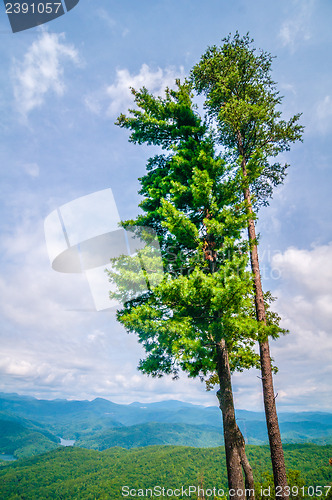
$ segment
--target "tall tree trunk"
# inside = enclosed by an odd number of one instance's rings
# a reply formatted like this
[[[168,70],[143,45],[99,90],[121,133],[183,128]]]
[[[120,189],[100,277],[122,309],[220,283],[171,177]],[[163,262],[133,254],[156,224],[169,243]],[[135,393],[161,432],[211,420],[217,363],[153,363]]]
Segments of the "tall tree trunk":
[[[263,397],[270,448],[275,488],[282,488],[278,495],[288,499],[287,488],[287,480],[284,457],[276,407],[273,383],[270,352],[268,338],[259,342],[260,350],[260,358],[262,377]],[[254,286],[255,304],[257,321],[262,322],[266,324],[266,313],[261,281],[254,217],[249,186],[244,187],[244,198],[247,204],[247,208],[249,216],[248,225],[248,233],[250,249],[250,254],[251,266],[254,278]],[[242,159],[241,165],[243,176],[247,179],[246,160],[240,143],[239,148]]]
[[[241,432],[236,422],[230,370],[228,351],[225,339],[216,344],[217,360],[217,370],[220,388],[217,393],[220,408],[222,412],[224,437],[229,490],[234,490],[230,496],[235,500],[255,500],[255,494],[253,473],[245,452],[245,441]],[[204,249],[205,259],[208,260],[210,271],[213,274],[216,270],[216,264],[217,254],[215,250],[215,242],[211,239],[207,237],[205,242]]]
[[[230,497],[235,500],[245,500],[247,499],[254,500],[254,482],[252,470],[245,453],[245,441],[239,428],[236,423],[230,371],[227,347],[224,338],[216,345],[217,353],[217,366],[220,385],[220,389],[217,393],[222,414],[227,468],[229,490],[234,490],[234,494]],[[246,476],[244,481],[243,474]]]

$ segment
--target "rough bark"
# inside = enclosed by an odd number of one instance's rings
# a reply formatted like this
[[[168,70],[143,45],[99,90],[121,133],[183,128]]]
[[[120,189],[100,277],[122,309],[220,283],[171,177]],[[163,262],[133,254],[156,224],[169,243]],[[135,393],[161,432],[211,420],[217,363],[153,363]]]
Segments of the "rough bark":
[[[259,342],[260,350],[260,358],[262,377],[263,397],[270,448],[275,488],[279,486],[282,490],[279,496],[287,499],[287,480],[284,457],[276,407],[273,382],[270,352],[268,338]],[[266,313],[261,281],[254,217],[249,187],[246,186],[243,193],[247,206],[249,216],[248,225],[248,233],[250,249],[250,254],[251,266],[254,278],[254,286],[255,304],[257,321],[262,322],[266,324]],[[247,176],[246,162],[239,138],[239,150],[242,157],[241,168],[245,180]]]
[[[221,339],[216,345],[217,357],[217,370],[219,381],[220,389],[217,393],[220,408],[222,412],[225,448],[229,490],[234,490],[234,494],[229,495],[236,500],[254,500],[255,497],[253,473],[245,452],[245,441],[241,432],[236,422],[231,380],[228,352],[225,340]],[[216,270],[216,262],[217,256],[214,239],[208,236],[205,238],[204,251],[205,258],[208,262],[210,271],[213,274]],[[209,217],[208,211],[204,216]]]
[[[254,500],[254,482],[252,470],[245,453],[245,441],[239,428],[236,423],[233,397],[232,390],[227,346],[223,339],[216,345],[217,353],[217,366],[220,385],[220,389],[217,393],[219,401],[220,408],[222,412],[224,435],[229,490],[234,490],[235,494],[231,496],[235,500],[245,500],[247,499]],[[244,481],[243,473],[246,476]]]

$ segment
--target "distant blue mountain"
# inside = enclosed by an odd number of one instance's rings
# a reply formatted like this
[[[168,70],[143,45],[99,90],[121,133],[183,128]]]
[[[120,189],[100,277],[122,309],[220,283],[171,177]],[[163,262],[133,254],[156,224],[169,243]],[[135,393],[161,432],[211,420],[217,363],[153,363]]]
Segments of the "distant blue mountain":
[[[28,420],[57,436],[67,439],[74,439],[82,446],[103,449],[108,446],[122,446],[127,448],[155,444],[184,444],[194,446],[219,446],[222,441],[222,422],[220,409],[216,406],[208,407],[173,400],[150,403],[135,402],[130,404],[118,404],[102,398],[97,398],[92,401],[70,401],[62,399],[52,400],[39,400],[29,396],[0,393],[0,414]],[[283,442],[296,443],[311,442],[321,444],[332,444],[332,414],[319,412],[292,412],[288,413],[278,413]],[[245,410],[236,410],[237,422],[248,444],[267,444],[267,436],[264,412],[252,412]]]

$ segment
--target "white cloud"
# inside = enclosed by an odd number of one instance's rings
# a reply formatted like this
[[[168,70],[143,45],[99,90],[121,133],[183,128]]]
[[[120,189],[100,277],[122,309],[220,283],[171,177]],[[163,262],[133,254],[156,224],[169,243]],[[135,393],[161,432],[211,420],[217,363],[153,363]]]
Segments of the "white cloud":
[[[289,19],[288,19],[283,23],[279,32],[279,37],[283,46],[289,47],[291,51],[294,51],[301,42],[310,40],[311,38],[310,21],[315,4],[315,0],[294,0],[292,7],[292,12]]]
[[[185,375],[175,382],[169,377],[154,379],[138,372],[136,367],[144,353],[135,335],[127,335],[122,326],[116,322],[114,313],[97,313],[94,309],[89,287],[83,275],[59,273],[52,270],[48,259],[43,230],[43,222],[36,207],[30,212],[22,213],[10,231],[1,238],[0,247],[3,269],[0,279],[0,314],[2,325],[0,332],[1,353],[0,358],[0,391],[23,393],[45,398],[65,397],[71,399],[92,399],[97,396],[105,397],[118,402],[129,403],[136,400],[149,401],[168,399],[190,400],[203,404],[213,404],[217,401],[214,394],[205,394],[204,385],[197,381],[189,380]]]
[[[317,246],[310,250],[303,250],[293,247],[289,248],[283,253],[275,254],[272,259],[272,265],[280,270],[283,277],[293,289],[299,291],[309,299],[326,294],[332,294],[332,268],[331,264],[332,258],[332,243],[327,245]]]
[[[133,106],[133,97],[130,88],[140,89],[144,86],[151,92],[156,95],[162,95],[166,87],[174,88],[176,79],[184,77],[184,67],[176,69],[172,67],[168,67],[164,69],[160,68],[153,70],[147,64],[143,64],[138,74],[131,74],[128,69],[117,69],[115,82],[107,87],[102,91],[86,96],[85,103],[89,110],[97,114],[106,108],[106,115],[113,117],[121,112],[125,112],[130,106]]]
[[[42,221],[36,217],[28,217],[10,233],[3,236],[1,247],[2,253],[7,262],[6,270],[0,278],[0,292],[3,299],[0,304],[0,310],[2,316],[17,326],[29,329],[35,329],[40,332],[44,329],[54,333],[62,330],[68,320],[60,312],[79,307],[89,306],[89,294],[85,299],[84,290],[84,278],[79,275],[74,275],[70,280],[68,275],[59,275],[52,270],[48,260],[43,231]],[[69,321],[77,322],[79,318],[73,314]],[[88,288],[86,284],[86,292]]]
[[[64,65],[67,60],[75,64],[79,63],[78,53],[74,46],[64,43],[64,34],[49,33],[44,31],[38,39],[29,47],[22,61],[14,60],[13,74],[15,103],[19,112],[25,117],[34,109],[41,106],[44,102],[47,93],[52,92],[58,95],[62,95],[65,91],[64,74]]]
[[[332,393],[330,381],[332,374],[331,358],[332,354],[332,334],[331,330],[332,318],[332,243],[327,245],[317,246],[309,250],[290,248],[281,254],[274,255],[272,259],[272,266],[282,274],[279,288],[273,292],[278,298],[276,308],[283,319],[283,327],[290,329],[290,334],[272,344],[272,352],[280,369],[278,377],[278,384],[282,390],[279,401],[288,406],[297,405],[305,409],[314,408],[331,409]]]

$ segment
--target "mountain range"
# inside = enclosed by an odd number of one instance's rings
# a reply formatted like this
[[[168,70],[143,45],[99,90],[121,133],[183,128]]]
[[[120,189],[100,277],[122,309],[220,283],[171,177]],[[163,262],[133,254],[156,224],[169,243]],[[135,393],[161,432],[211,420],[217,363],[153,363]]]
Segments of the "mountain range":
[[[220,446],[223,442],[221,413],[218,407],[206,407],[174,400],[151,403],[118,404],[98,397],[92,401],[41,400],[28,396],[0,393],[0,454],[8,454],[17,457],[24,457],[48,451],[60,445],[60,438],[67,440],[75,440],[75,446],[100,450],[116,446],[127,448],[154,445],[178,445],[198,447],[207,447]],[[332,414],[319,412],[294,412],[290,413],[278,413],[283,442],[288,443],[306,443],[327,444],[332,443]],[[263,413],[243,410],[236,410],[238,424],[248,444],[267,444],[265,417]]]

